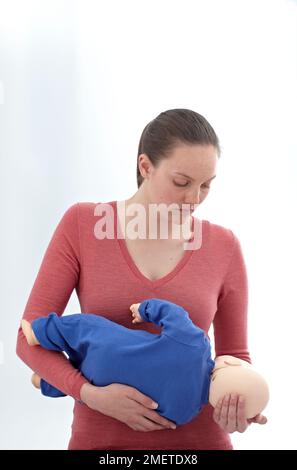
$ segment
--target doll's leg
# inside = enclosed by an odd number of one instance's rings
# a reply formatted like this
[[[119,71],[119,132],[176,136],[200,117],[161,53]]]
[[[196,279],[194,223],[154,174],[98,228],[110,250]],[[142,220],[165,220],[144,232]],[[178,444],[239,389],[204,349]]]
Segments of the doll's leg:
[[[30,323],[26,320],[23,319],[21,322],[21,326],[24,334],[26,337],[28,344],[31,346],[40,344],[37,339],[32,328]]]

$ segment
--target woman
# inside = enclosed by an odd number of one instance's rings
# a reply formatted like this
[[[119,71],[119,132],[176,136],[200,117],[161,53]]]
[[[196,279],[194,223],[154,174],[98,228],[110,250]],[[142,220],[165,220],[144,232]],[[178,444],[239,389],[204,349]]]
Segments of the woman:
[[[130,328],[129,307],[134,300],[157,297],[182,305],[194,322],[207,332],[213,322],[216,355],[233,355],[251,363],[247,343],[247,275],[239,241],[231,230],[203,220],[201,226],[202,242],[188,246],[189,235],[182,230],[178,239],[172,228],[177,224],[168,223],[168,237],[160,236],[160,229],[166,221],[175,222],[178,215],[183,226],[190,220],[192,231],[197,220],[192,214],[194,208],[205,199],[215,176],[220,150],[218,138],[208,121],[198,113],[187,109],[173,109],[161,113],[146,126],[140,138],[137,161],[137,179],[138,189],[134,195],[119,204],[115,201],[103,204],[93,203],[76,203],[66,211],[57,227],[49,244],[23,314],[23,319],[30,321],[53,311],[62,316],[74,287],[80,301],[81,311],[98,314],[102,311],[107,318]],[[172,423],[155,412],[152,398],[125,384],[114,383],[101,387],[93,386],[70,364],[65,355],[40,348],[30,348],[20,327],[18,335],[17,354],[38,375],[55,387],[75,399],[71,438],[67,449],[233,449],[229,434],[235,431],[243,432],[252,421],[262,424],[267,420],[261,414],[248,421],[244,418],[244,402],[239,401],[239,397],[225,397],[215,410],[209,405],[191,422],[176,429],[172,428]],[[135,215],[131,209],[143,208],[141,223],[141,237],[135,238],[131,224]],[[160,203],[168,207],[174,203],[176,211],[161,212],[155,224],[152,228],[151,208]],[[109,232],[104,238],[102,222],[98,217],[108,205],[108,220],[103,220]],[[146,323],[135,327],[154,333],[160,333],[155,325]],[[150,230],[157,227],[157,236],[152,238]],[[110,219],[114,232],[110,234]]]

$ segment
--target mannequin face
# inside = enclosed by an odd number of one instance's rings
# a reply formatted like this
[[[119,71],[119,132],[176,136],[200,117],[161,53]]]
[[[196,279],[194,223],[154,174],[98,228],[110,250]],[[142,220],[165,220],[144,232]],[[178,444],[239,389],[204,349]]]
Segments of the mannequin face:
[[[228,355],[223,355],[215,358],[215,366],[212,372],[212,380],[214,380],[219,370],[222,369],[229,367],[241,366],[242,367],[251,367],[251,365],[246,361],[240,359],[236,357]]]

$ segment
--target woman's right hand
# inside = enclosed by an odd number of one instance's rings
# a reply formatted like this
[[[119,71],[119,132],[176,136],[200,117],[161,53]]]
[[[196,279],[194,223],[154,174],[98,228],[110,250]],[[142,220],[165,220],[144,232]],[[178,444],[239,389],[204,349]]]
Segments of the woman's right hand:
[[[80,395],[83,402],[92,409],[114,418],[126,424],[134,430],[147,432],[150,431],[168,429],[176,429],[175,423],[161,416],[158,412],[154,411],[153,400],[142,393],[135,388],[124,384],[116,383],[100,387],[87,383],[81,387]]]

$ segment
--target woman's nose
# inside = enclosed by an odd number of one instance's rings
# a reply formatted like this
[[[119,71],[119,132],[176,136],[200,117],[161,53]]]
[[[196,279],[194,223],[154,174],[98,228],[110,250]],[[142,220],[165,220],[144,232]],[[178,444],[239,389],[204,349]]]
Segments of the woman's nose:
[[[200,200],[200,190],[199,190],[192,193],[187,196],[186,203],[191,204],[193,206],[198,205]]]

